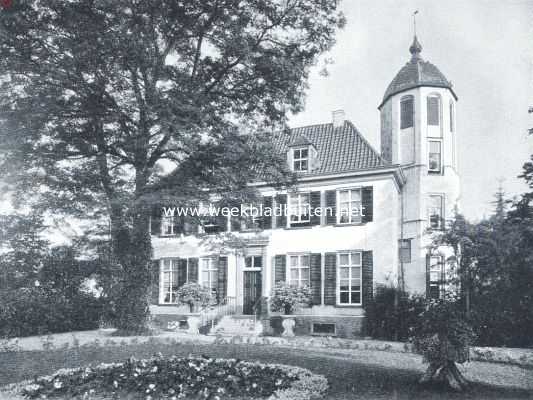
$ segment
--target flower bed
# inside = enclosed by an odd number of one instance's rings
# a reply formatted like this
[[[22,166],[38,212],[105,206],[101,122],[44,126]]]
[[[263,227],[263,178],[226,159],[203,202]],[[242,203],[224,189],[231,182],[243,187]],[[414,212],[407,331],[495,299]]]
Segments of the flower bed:
[[[232,359],[190,358],[165,357],[159,356],[144,360],[130,359],[124,363],[104,364],[94,367],[60,370],[53,375],[39,378],[21,385],[15,385],[12,389],[28,398],[92,399],[119,398],[155,400],[159,399],[206,399],[219,400],[233,398],[244,398],[298,400],[321,398],[327,389],[327,380],[322,376],[313,374],[307,370],[283,365],[253,363]]]

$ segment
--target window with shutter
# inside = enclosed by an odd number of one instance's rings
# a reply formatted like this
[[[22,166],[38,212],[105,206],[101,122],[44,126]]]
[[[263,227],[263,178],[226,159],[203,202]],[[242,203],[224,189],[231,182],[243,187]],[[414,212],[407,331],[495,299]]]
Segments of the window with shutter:
[[[408,96],[401,99],[400,103],[401,123],[401,129],[410,128],[408,127],[413,127],[414,123],[414,100],[413,96]]]
[[[429,96],[427,99],[427,124],[433,126],[440,126],[440,98],[436,96]]]
[[[411,239],[403,239],[399,240],[399,256],[400,262],[405,263],[410,263],[411,261]]]
[[[290,220],[291,226],[296,225],[305,224],[310,222],[310,193],[299,193],[297,194],[291,194],[289,197],[290,205],[289,209],[290,215]]]
[[[360,223],[362,220],[362,197],[360,188],[353,189],[339,190],[338,195],[338,223],[341,224]]]

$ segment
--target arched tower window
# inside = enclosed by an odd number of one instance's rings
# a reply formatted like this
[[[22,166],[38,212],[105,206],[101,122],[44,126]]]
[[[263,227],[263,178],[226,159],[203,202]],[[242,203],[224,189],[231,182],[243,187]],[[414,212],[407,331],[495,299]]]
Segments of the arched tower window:
[[[450,132],[454,132],[455,128],[454,126],[455,122],[455,115],[454,104],[452,100],[450,100],[449,105],[449,118],[450,128]]]
[[[401,98],[400,103],[400,128],[402,129],[409,128],[414,126],[414,98],[412,95],[408,95]]]
[[[441,107],[440,96],[436,95],[431,95],[427,97],[427,124],[431,126],[440,126],[440,109]]]

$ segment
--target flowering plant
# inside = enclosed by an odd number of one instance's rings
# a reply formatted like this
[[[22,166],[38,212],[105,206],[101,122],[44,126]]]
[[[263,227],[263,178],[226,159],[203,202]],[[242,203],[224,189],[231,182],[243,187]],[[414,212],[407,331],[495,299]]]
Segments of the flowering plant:
[[[59,371],[51,376],[38,378],[23,388],[21,393],[28,398],[78,398],[89,399],[114,398],[133,398],[154,399],[184,399],[197,398],[219,400],[233,397],[306,400],[318,395],[323,395],[327,388],[327,380],[304,369],[280,365],[254,363],[231,359],[193,358],[181,358],[173,357],[167,358],[160,355],[146,360],[129,359],[126,363],[102,364],[98,366]]]
[[[292,286],[284,282],[280,282],[275,285],[272,291],[270,305],[272,311],[284,311],[285,314],[291,314],[294,310],[296,306],[301,305],[307,306],[311,304],[312,295],[310,287],[306,286],[300,287]]]
[[[212,303],[214,301],[214,297],[212,294],[211,289],[201,285],[197,283],[191,282],[192,283],[187,283],[182,286],[177,290],[176,297],[179,304],[184,304],[189,305],[191,312],[192,312],[195,305],[198,305],[202,307]]]

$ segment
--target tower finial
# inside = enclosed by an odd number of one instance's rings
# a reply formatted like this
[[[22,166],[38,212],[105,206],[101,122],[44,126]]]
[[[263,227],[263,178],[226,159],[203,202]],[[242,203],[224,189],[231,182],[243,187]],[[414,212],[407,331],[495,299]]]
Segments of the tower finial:
[[[412,58],[419,58],[422,50],[422,47],[420,43],[417,38],[416,25],[416,15],[418,14],[418,10],[417,10],[413,12],[413,17],[414,37],[413,42],[409,49],[410,53],[412,54]]]

